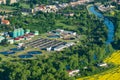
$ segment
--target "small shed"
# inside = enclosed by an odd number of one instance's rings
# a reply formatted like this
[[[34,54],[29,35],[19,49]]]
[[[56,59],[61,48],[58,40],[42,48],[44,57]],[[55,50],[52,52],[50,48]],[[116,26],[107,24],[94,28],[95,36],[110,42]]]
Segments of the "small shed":
[[[14,39],[8,39],[8,41],[11,45],[12,44],[14,43]]]
[[[79,73],[80,70],[76,69],[78,70],[74,70],[68,71],[69,77],[72,77]]]
[[[102,67],[107,67],[109,65],[106,63],[100,63],[98,64],[97,65],[97,66]]]
[[[34,34],[35,35],[39,35],[39,31],[35,31]]]

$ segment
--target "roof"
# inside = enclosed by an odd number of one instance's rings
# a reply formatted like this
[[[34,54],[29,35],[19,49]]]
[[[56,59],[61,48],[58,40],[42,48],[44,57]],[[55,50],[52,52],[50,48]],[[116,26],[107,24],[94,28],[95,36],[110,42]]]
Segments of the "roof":
[[[15,38],[15,40],[19,40],[21,38]]]
[[[19,38],[24,38],[24,36],[20,36]]]
[[[60,45],[56,47],[55,48],[55,49],[64,48],[66,46],[64,45]]]
[[[8,20],[2,20],[2,22],[0,23],[5,24],[9,24],[11,22]]]

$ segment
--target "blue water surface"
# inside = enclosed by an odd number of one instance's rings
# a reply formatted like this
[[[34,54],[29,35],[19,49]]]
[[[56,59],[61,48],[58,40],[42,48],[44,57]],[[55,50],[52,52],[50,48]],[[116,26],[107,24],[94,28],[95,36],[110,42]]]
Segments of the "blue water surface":
[[[106,43],[107,44],[111,44],[109,43],[113,42],[114,32],[114,27],[113,22],[109,20],[109,19],[104,17],[101,13],[96,11],[94,6],[90,6],[88,9],[88,10],[99,18],[101,19],[101,17],[104,21],[104,24],[107,26],[108,30],[108,37]]]
[[[31,51],[26,54],[30,55],[41,54],[43,52],[37,51]]]
[[[25,54],[27,55],[19,55],[19,58],[32,58],[33,56],[34,55],[29,55]]]

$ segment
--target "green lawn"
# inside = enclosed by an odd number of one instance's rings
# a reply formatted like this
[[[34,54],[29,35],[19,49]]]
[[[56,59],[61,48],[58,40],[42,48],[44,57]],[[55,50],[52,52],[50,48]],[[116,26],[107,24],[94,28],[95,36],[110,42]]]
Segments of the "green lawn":
[[[15,48],[17,46],[13,45],[9,45],[7,46],[0,46],[0,52],[3,51],[7,51],[12,48]]]
[[[6,12],[7,13],[15,11],[17,9],[15,7],[3,5],[0,5],[0,12]]]
[[[67,25],[63,23],[59,20],[57,20],[55,25],[57,26],[61,26],[65,29],[69,29],[73,30],[76,29],[77,26],[75,26]]]
[[[20,7],[21,6],[24,8],[30,8],[30,5],[29,5],[25,3],[20,3]]]

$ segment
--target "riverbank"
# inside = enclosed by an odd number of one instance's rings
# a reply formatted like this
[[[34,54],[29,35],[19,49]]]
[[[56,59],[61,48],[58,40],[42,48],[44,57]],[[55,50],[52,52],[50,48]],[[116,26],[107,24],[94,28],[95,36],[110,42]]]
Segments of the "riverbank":
[[[106,43],[107,44],[111,44],[109,43],[113,42],[114,32],[114,27],[113,22],[106,18],[100,13],[96,11],[94,6],[93,5],[89,5],[91,6],[88,6],[88,11],[93,14],[96,15],[100,20],[102,18],[104,23],[108,29],[108,37]]]

